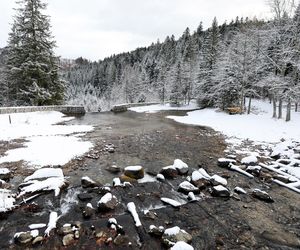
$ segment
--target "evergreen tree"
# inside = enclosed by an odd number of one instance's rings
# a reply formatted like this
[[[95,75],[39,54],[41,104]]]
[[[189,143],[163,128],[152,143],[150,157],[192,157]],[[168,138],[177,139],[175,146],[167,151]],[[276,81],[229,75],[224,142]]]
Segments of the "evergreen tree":
[[[8,58],[6,68],[6,81],[10,84],[8,96],[10,105],[47,105],[60,104],[63,100],[63,82],[59,80],[58,64],[58,60],[53,51],[55,44],[51,35],[49,17],[41,13],[46,9],[46,4],[41,2],[41,0],[24,0],[17,2],[20,6],[17,11],[9,38],[8,45]]]

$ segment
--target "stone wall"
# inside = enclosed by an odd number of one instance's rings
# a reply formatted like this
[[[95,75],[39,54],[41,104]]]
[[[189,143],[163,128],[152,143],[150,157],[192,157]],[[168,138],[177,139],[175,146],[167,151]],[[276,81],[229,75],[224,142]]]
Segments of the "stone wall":
[[[61,105],[63,106],[32,106],[12,107],[1,107],[0,110],[0,114],[20,113],[30,112],[43,111],[56,111],[61,112],[67,115],[83,115],[85,114],[85,110],[83,106],[67,106]]]

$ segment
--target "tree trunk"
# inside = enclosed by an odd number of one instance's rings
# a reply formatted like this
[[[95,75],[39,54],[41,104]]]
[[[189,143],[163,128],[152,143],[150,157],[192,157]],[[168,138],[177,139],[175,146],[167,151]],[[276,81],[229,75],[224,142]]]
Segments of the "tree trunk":
[[[240,108],[240,114],[244,113],[243,112],[244,106],[244,96],[242,93],[241,97]]]
[[[252,97],[249,97],[248,108],[247,114],[250,114],[251,108],[251,103]]]
[[[286,114],[286,122],[290,121],[291,119],[291,102],[292,101],[288,100]]]
[[[282,117],[282,99],[279,99],[278,112],[278,119],[281,119]]]
[[[276,99],[277,98],[273,97],[273,116],[271,117],[276,118],[277,116],[277,112],[276,103]]]
[[[298,103],[295,103],[295,112],[298,112]]]

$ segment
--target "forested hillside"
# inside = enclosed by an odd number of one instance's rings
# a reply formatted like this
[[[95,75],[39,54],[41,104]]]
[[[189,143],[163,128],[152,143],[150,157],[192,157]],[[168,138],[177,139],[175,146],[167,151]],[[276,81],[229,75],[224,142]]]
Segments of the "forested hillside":
[[[282,116],[281,106],[283,101],[287,102],[289,109],[291,104],[299,102],[299,79],[298,75],[300,62],[299,54],[300,38],[300,8],[298,7],[294,15],[290,16],[285,13],[279,13],[273,20],[268,22],[238,18],[228,24],[218,25],[216,18],[209,29],[203,30],[201,23],[195,32],[191,32],[188,27],[179,39],[175,40],[174,36],[167,37],[164,42],[158,42],[146,48],[139,48],[132,52],[115,55],[98,62],[89,62],[83,58],[78,58],[75,65],[64,71],[64,76],[68,83],[66,98],[69,103],[84,104],[89,110],[108,109],[114,104],[128,102],[158,101],[163,102],[167,100],[176,104],[189,102],[191,98],[197,98],[201,107],[217,106],[223,109],[232,106],[239,106],[244,110],[245,102],[245,97],[267,97],[275,103],[279,103],[279,116]]]

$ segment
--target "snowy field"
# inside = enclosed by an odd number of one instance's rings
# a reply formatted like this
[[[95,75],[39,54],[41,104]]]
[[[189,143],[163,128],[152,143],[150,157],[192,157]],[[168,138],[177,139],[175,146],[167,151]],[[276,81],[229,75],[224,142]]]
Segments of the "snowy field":
[[[73,125],[55,125],[58,123],[64,122],[73,119],[73,117],[65,117],[62,113],[54,111],[49,112],[36,112],[24,113],[4,114],[0,115],[0,126],[1,128],[0,141],[10,141],[16,139],[25,139],[26,141],[24,147],[10,150],[6,152],[4,156],[0,158],[0,163],[9,162],[14,162],[24,160],[29,166],[40,167],[50,165],[64,165],[74,157],[86,153],[93,145],[89,142],[80,140],[80,134],[93,130],[93,126]]]

